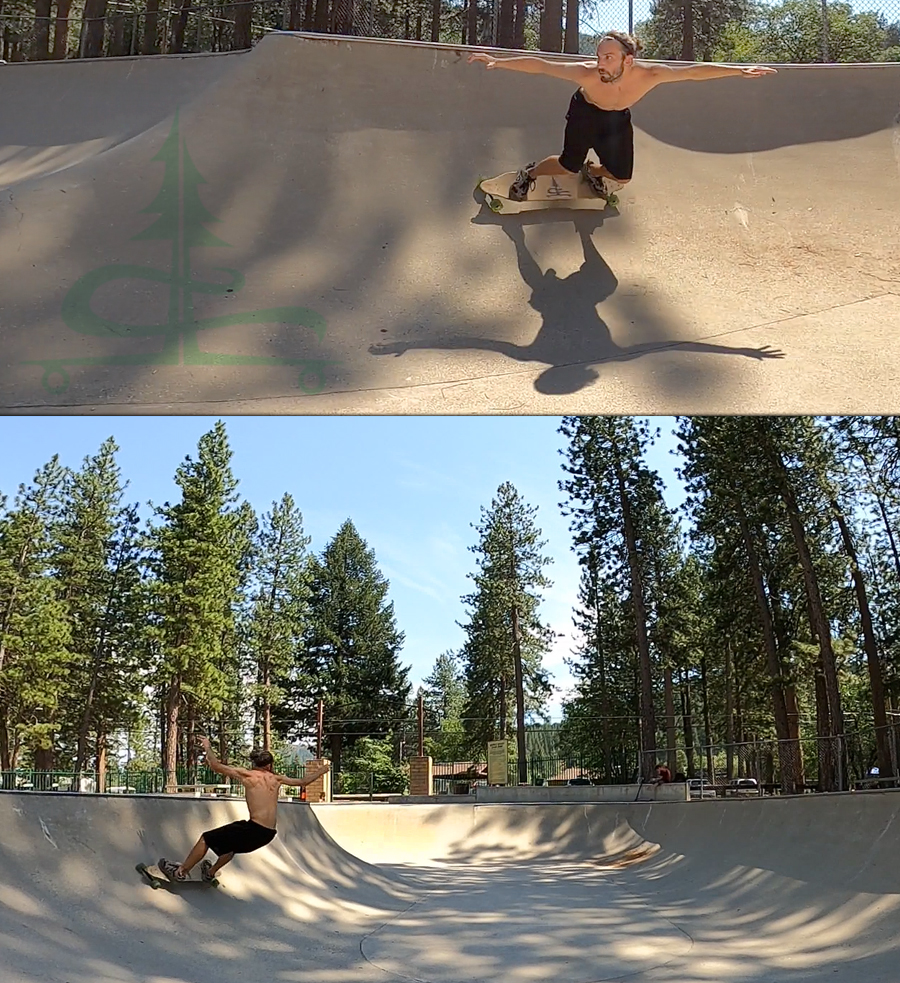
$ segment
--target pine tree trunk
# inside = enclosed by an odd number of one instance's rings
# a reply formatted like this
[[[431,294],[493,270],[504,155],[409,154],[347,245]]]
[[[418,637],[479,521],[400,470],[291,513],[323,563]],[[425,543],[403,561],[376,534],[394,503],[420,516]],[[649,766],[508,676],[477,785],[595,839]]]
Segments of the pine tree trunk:
[[[107,0],[86,0],[82,18],[82,29],[81,56],[87,58],[95,58],[102,56],[105,30],[105,23]]]
[[[664,695],[666,718],[667,752],[667,765],[674,776],[677,769],[677,736],[674,699],[674,690],[671,665],[666,664],[663,671],[664,677]]]
[[[167,687],[165,714],[165,766],[166,792],[174,791],[177,780],[178,740],[179,732],[178,723],[180,704],[180,694],[181,680],[179,676]]]
[[[88,755],[88,739],[90,732],[92,720],[92,709],[98,681],[98,671],[95,663],[88,692],[86,696],[84,709],[78,735],[75,768],[76,773],[81,773],[86,763]]]
[[[689,778],[695,778],[694,743],[694,735],[690,686],[687,676],[682,671],[681,686],[681,694],[683,725],[685,740],[685,747],[687,762],[687,774]]]
[[[263,742],[262,747],[267,750],[270,749],[271,741],[271,708],[268,689],[270,677],[268,661],[266,660],[263,667],[263,685],[264,689],[263,704],[262,737]]]
[[[317,33],[327,33],[329,20],[329,4],[328,0],[315,0],[313,31]]]
[[[843,737],[844,725],[836,661],[832,644],[831,631],[826,614],[799,509],[795,496],[786,476],[784,463],[777,451],[772,457],[777,469],[779,490],[787,511],[792,535],[804,578],[812,629],[819,646],[828,702],[828,724],[830,729],[825,736],[834,738],[831,754],[840,755],[838,743]],[[827,790],[840,790],[836,786]]]
[[[477,4],[477,0],[467,0],[466,24],[467,36],[466,44],[471,45],[477,45],[478,24],[477,19],[478,9]]]
[[[108,764],[108,742],[106,733],[100,733],[97,739],[96,769],[97,775],[97,791],[104,794],[106,790],[106,780]]]
[[[704,735],[704,745],[706,752],[706,769],[707,779],[712,781],[714,777],[714,766],[712,744],[712,734],[708,684],[707,661],[704,655],[700,661],[703,705]]]
[[[900,555],[892,526],[890,522],[885,503],[881,495],[877,495],[876,499],[891,549],[892,557],[894,561],[894,568],[898,577],[900,577]]]
[[[827,686],[820,656],[818,660],[815,675],[815,688],[818,742],[817,740],[818,782],[820,791],[826,791],[835,789],[836,781],[831,733],[832,724],[830,718]]]
[[[329,737],[329,741],[331,749],[332,772],[337,777],[340,773],[341,767],[342,735],[338,732],[334,732]]]
[[[832,499],[831,504],[850,563],[850,567],[859,610],[866,654],[872,701],[878,765],[880,775],[892,774],[884,689],[881,667],[864,578],[860,569],[858,555],[845,518],[836,501]]]
[[[613,443],[616,479],[622,513],[625,539],[630,573],[632,600],[635,622],[636,641],[638,650],[641,684],[641,697],[640,710],[643,753],[642,774],[646,780],[651,778],[654,766],[652,755],[656,742],[656,728],[651,658],[647,629],[646,611],[643,594],[643,586],[630,503],[627,496],[621,461],[617,445]]]
[[[524,49],[525,45],[525,0],[515,0],[514,42],[513,47],[517,49]]]
[[[694,36],[693,17],[693,0],[682,0],[683,20],[682,29],[682,47],[680,57],[681,61],[693,62],[695,59]]]
[[[67,52],[69,25],[69,18],[72,0],[55,0],[57,5],[53,49],[53,58],[59,60],[65,59]]]
[[[9,708],[4,704],[0,706],[0,769],[4,772],[9,772],[12,768],[12,761],[11,757],[8,724]]]
[[[737,514],[757,604],[757,610],[765,648],[776,735],[779,745],[779,756],[782,788],[783,794],[794,794],[799,778],[796,764],[799,759],[799,746],[792,745],[784,692],[784,676],[778,649],[773,621],[759,558],[746,514],[740,500],[735,499],[733,503]]]
[[[189,17],[189,13],[193,5],[191,0],[182,0],[180,11],[174,26],[171,50],[172,53],[181,53],[184,49],[184,41]]]
[[[34,33],[31,52],[31,59],[35,61],[48,59],[50,54],[49,47],[50,42],[51,0],[35,0],[35,10]]]
[[[563,4],[562,0],[544,0],[543,8],[541,12],[539,32],[539,46],[541,51],[550,52],[560,52],[562,48],[562,16]]]
[[[726,779],[730,782],[734,777],[734,708],[733,683],[733,664],[731,644],[730,638],[726,643],[725,652],[725,730],[726,752]]]
[[[513,650],[515,673],[517,749],[518,763],[518,780],[522,785],[527,783],[527,769],[525,723],[525,706],[523,672],[518,607],[513,603],[511,610],[513,641]]]
[[[144,28],[140,53],[146,55],[159,53],[158,42],[158,28],[160,0],[146,0],[146,12],[144,20]]]
[[[499,683],[499,731],[495,740],[505,740],[507,737],[507,690],[505,677],[501,676]]]
[[[566,13],[565,42],[564,49],[566,53],[578,54],[580,50],[580,32],[579,9],[580,5],[579,0],[566,0]]]
[[[498,14],[497,45],[501,48],[513,49],[515,41],[515,0],[500,0]]]
[[[441,0],[432,0],[430,24],[431,22],[430,31],[431,40],[434,44],[440,41],[441,13]],[[370,4],[374,0],[369,0]]]
[[[251,30],[253,11],[253,3],[249,0],[240,0],[234,7],[233,23],[234,29],[232,50],[244,50],[252,47]]]

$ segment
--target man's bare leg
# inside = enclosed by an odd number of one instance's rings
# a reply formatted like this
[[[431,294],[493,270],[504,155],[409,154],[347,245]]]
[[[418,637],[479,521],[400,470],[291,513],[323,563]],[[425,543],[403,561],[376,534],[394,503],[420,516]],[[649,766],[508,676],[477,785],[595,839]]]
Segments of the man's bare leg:
[[[233,858],[235,854],[233,852],[222,855],[218,858],[215,864],[211,866],[208,872],[208,876],[211,878],[215,877],[221,868],[228,864]]]
[[[542,160],[529,169],[529,174],[533,177],[544,175],[544,176],[555,175],[555,176],[569,174],[573,173],[561,165],[559,161],[559,155],[548,157]]]
[[[196,843],[185,860],[180,866],[177,875],[183,874],[187,875],[195,865],[201,861],[208,851],[208,847],[203,836],[201,836]]]
[[[534,177],[543,175],[548,176],[553,175],[557,176],[578,173],[567,170],[560,162],[558,155],[548,157],[537,163],[529,171],[530,175]],[[588,162],[592,174],[604,177],[621,185],[627,184],[629,179],[622,179],[615,176],[601,164],[596,164],[592,162]]]
[[[588,162],[588,165],[592,174],[596,176],[604,177],[621,185],[626,185],[631,179],[623,179],[615,176],[601,164],[595,164],[592,162]]]

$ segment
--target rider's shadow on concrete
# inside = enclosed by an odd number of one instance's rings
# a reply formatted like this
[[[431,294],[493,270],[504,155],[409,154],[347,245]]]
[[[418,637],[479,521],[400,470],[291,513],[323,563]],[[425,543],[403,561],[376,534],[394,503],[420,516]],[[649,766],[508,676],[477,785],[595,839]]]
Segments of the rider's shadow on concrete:
[[[781,352],[768,348],[747,348],[663,338],[626,346],[617,345],[596,307],[614,293],[618,285],[617,279],[596,248],[591,235],[598,219],[586,213],[572,217],[583,248],[584,261],[578,270],[561,279],[553,268],[543,271],[527,248],[523,225],[506,217],[497,222],[515,246],[518,267],[523,280],[532,291],[528,304],[542,316],[542,324],[534,340],[529,345],[520,345],[499,339],[465,336],[372,345],[369,350],[373,355],[401,355],[410,350],[469,350],[492,351],[522,362],[539,362],[550,366],[536,379],[535,388],[546,395],[571,394],[584,389],[600,377],[594,365],[605,362],[630,360],[649,353],[675,350],[685,352],[737,355],[759,359],[784,357]]]

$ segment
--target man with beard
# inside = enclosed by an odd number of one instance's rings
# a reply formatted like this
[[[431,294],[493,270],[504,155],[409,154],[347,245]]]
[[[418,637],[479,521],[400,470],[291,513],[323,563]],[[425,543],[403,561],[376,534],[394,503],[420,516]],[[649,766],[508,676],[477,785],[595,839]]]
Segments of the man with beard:
[[[524,201],[537,176],[580,173],[596,195],[607,197],[630,180],[633,172],[633,135],[630,108],[660,83],[712,79],[736,75],[753,78],[776,73],[773,68],[753,66],[742,68],[711,64],[698,64],[674,66],[637,62],[635,58],[641,46],[637,38],[619,31],[610,31],[598,42],[596,63],[562,63],[535,56],[497,58],[481,52],[471,55],[468,62],[483,62],[488,69],[501,68],[564,79],[580,85],[569,105],[562,155],[549,157],[520,169],[510,188],[509,198]],[[600,160],[599,166],[587,164],[586,157],[592,147]]]

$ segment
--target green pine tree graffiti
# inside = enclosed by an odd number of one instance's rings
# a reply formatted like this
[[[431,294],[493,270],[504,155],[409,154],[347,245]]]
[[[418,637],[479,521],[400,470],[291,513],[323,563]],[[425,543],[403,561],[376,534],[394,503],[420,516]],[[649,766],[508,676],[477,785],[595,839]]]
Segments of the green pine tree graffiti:
[[[153,161],[163,162],[165,170],[157,197],[140,213],[159,216],[146,229],[131,238],[135,241],[161,240],[171,242],[172,256],[169,272],[135,264],[110,264],[86,273],[70,289],[62,302],[61,317],[67,327],[80,334],[113,338],[159,336],[163,343],[159,351],[91,357],[29,360],[22,364],[43,367],[42,386],[53,395],[64,393],[70,385],[68,369],[74,366],[153,365],[219,366],[228,365],[261,366],[291,365],[299,367],[298,386],[309,394],[324,389],[324,372],[335,361],[326,359],[303,359],[211,353],[201,350],[198,335],[201,331],[238,325],[281,324],[309,329],[321,343],[327,328],[323,316],[306,307],[274,307],[215,317],[197,318],[193,296],[237,294],[246,281],[239,271],[221,266],[214,269],[228,277],[227,283],[198,281],[192,274],[191,251],[198,248],[231,248],[230,244],[213,234],[206,226],[219,220],[202,204],[198,186],[206,183],[189,154],[177,111],[170,132]],[[107,284],[124,279],[168,284],[169,291],[167,321],[156,324],[125,324],[101,316],[92,311],[91,302],[98,290]]]

